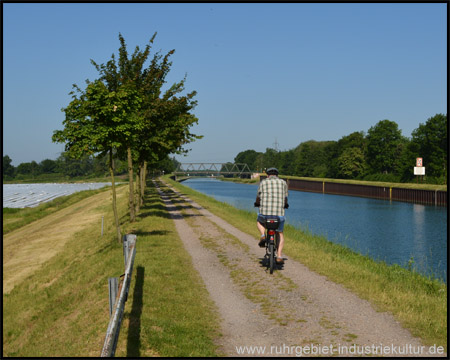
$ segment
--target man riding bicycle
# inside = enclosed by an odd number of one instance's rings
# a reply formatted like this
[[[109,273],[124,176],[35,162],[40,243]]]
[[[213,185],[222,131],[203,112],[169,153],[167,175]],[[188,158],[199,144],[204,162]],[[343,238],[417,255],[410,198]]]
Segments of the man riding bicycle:
[[[266,243],[264,222],[267,216],[274,215],[278,216],[280,221],[278,230],[280,242],[279,243],[276,262],[280,265],[284,263],[282,256],[282,251],[284,243],[284,236],[283,231],[285,219],[284,212],[289,206],[287,201],[288,193],[287,183],[278,177],[278,170],[275,168],[269,168],[266,172],[268,177],[260,182],[257,193],[256,201],[254,205],[259,208],[259,212],[257,220],[257,227],[261,234],[260,240],[258,246],[264,247]]]

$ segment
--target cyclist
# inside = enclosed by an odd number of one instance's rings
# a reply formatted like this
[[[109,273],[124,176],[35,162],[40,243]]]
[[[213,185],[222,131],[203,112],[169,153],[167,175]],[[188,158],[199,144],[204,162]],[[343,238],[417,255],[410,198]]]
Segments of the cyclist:
[[[275,215],[279,217],[280,221],[278,230],[280,239],[278,249],[277,258],[276,260],[277,264],[283,264],[282,251],[284,243],[284,238],[283,231],[285,219],[285,209],[289,207],[287,199],[288,197],[288,189],[286,181],[283,180],[278,177],[279,171],[275,168],[270,168],[266,170],[268,177],[260,182],[257,193],[256,202],[254,203],[255,207],[259,207],[259,212],[257,220],[257,227],[261,235],[258,246],[265,247],[265,227],[263,226],[266,216],[271,215]]]

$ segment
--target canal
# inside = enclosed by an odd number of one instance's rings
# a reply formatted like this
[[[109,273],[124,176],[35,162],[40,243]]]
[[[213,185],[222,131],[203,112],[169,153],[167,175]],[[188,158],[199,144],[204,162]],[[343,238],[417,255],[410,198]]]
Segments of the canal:
[[[432,206],[348,196],[303,192],[290,190],[289,195],[289,208],[286,212],[286,223],[318,235],[323,235],[330,241],[346,246],[361,254],[367,255],[376,260],[382,260],[389,264],[398,264],[404,267],[412,266],[415,270],[428,276],[432,275],[447,282],[447,207]],[[253,207],[258,185],[227,182],[211,178],[192,178],[183,182],[183,184],[235,207],[257,213],[257,209]]]

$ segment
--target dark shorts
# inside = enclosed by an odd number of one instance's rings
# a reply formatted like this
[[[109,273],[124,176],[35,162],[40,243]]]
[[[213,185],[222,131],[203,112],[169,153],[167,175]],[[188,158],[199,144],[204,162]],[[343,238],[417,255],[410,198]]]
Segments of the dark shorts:
[[[277,231],[279,232],[283,232],[284,228],[285,218],[285,216],[278,216],[280,222]],[[257,221],[264,225],[266,217],[273,217],[273,215],[266,215],[258,214]]]

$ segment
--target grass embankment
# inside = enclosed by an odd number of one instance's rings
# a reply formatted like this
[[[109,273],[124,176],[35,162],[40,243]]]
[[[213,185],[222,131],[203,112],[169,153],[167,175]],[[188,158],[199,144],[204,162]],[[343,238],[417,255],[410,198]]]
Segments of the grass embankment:
[[[447,185],[424,184],[422,183],[398,183],[375,181],[352,180],[344,179],[318,178],[301,177],[289,176],[285,176],[281,175],[282,178],[289,179],[295,179],[311,181],[346,184],[363,185],[383,187],[411,189],[447,191]]]
[[[393,188],[410,189],[438,191],[447,191],[447,185],[424,184],[422,183],[398,183],[386,182],[372,181],[354,180],[342,179],[320,178],[303,177],[289,176],[280,175],[281,178],[286,179],[293,179],[309,181],[332,183],[337,183],[357,185],[361,185],[382,187]],[[220,177],[217,179],[224,181],[228,181],[233,182],[254,184],[260,181],[259,177],[252,179],[230,178]]]
[[[100,355],[109,319],[108,290],[108,277],[119,277],[124,272],[123,246],[117,243],[111,204],[107,203],[97,205],[105,219],[104,236],[100,237],[98,224],[88,226],[70,239],[60,253],[48,261],[30,277],[15,286],[9,294],[3,294],[3,355],[22,357],[87,357]],[[123,233],[137,233],[137,250],[131,284],[115,356],[140,357],[159,355],[177,357],[190,356],[216,356],[218,351],[212,340],[218,336],[218,319],[211,300],[178,236],[171,219],[154,188],[150,186],[145,193],[147,201],[133,225],[128,222],[127,207],[127,195],[118,199],[118,208]]]
[[[252,179],[244,178],[230,178],[220,177],[219,180],[233,182],[248,184],[255,184],[260,182],[259,177],[257,178]]]
[[[374,186],[392,188],[415,189],[422,190],[443,191],[447,191],[447,185],[424,184],[422,183],[400,183],[384,182],[372,181],[354,180],[342,179],[320,178],[300,177],[279,175],[284,179],[294,179],[319,182],[336,183],[359,185]],[[259,183],[259,177],[252,179],[230,178],[220,178],[220,180],[227,181],[237,182],[242,183]]]
[[[290,258],[299,261],[318,273],[327,276],[330,280],[343,285],[361,297],[371,302],[377,310],[391,312],[404,327],[410,330],[413,335],[421,338],[426,345],[439,345],[447,349],[447,286],[439,280],[430,279],[396,265],[390,266],[383,262],[377,262],[366,256],[360,255],[347,248],[329,241],[325,237],[313,235],[309,232],[286,225],[285,230],[286,241],[284,251]],[[257,232],[254,213],[238,209],[195,191],[166,177],[172,185],[210,211],[221,217],[241,230],[256,237]]]

